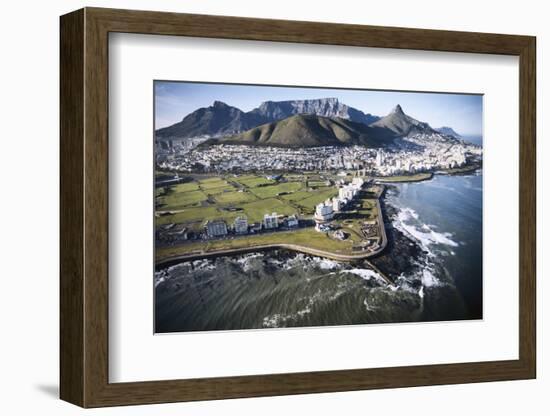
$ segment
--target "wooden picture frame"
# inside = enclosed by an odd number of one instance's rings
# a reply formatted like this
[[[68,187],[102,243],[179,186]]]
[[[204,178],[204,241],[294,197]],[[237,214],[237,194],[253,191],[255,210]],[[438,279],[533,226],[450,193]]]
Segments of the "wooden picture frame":
[[[93,407],[344,391],[536,378],[535,267],[536,237],[535,144],[536,114],[535,65],[536,41],[534,37],[524,36],[306,22],[92,8],[85,8],[63,16],[60,21],[61,109],[61,160],[60,327],[60,395],[62,399],[83,407]],[[518,56],[520,69],[519,115],[520,125],[520,217],[519,320],[519,359],[515,360],[298,373],[123,383],[110,383],[108,377],[108,97],[108,36],[112,32],[321,44],[506,55]]]

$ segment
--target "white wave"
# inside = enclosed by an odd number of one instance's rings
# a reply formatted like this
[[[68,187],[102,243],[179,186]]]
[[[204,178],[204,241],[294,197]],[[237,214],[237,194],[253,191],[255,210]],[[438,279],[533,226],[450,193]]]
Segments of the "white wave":
[[[403,273],[397,278],[396,283],[399,289],[412,293],[416,293],[421,297],[423,297],[425,288],[441,286],[444,284],[435,276],[434,266],[428,260],[423,263],[416,261],[414,263],[418,268],[415,272],[407,276]],[[418,281],[422,286],[419,292],[416,288]]]
[[[289,321],[290,321],[308,314],[311,312],[311,307],[309,305],[304,308],[292,314],[276,314],[264,317],[261,325],[265,328],[277,328]]]
[[[412,284],[415,279],[414,278],[414,274],[412,277],[408,277],[403,274],[405,273],[403,273],[396,279],[396,283],[395,290],[399,289],[410,293],[416,293],[416,289],[412,286]]]
[[[212,261],[208,259],[203,259],[201,260],[196,260],[192,262],[193,269],[196,271],[209,270],[214,270],[216,267],[213,261]]]
[[[366,298],[365,298],[363,302],[364,305],[367,311],[374,311],[376,308],[369,306],[369,305]]]
[[[163,270],[159,272],[155,272],[154,279],[154,284],[155,288],[162,283],[167,279],[167,275],[166,271]]]
[[[284,262],[283,269],[285,270],[289,270],[298,266],[302,266],[304,269],[307,268],[308,261],[307,257],[303,254],[302,255],[301,253],[294,256],[293,256]]]
[[[419,241],[426,250],[431,253],[430,246],[437,244],[450,246],[451,247],[457,247],[460,245],[451,239],[453,235],[447,232],[438,232],[433,229],[436,227],[425,224],[419,224],[418,226],[411,223],[411,219],[418,221],[419,217],[415,210],[409,208],[402,208],[393,222],[393,226]]]
[[[263,319],[262,326],[265,328],[278,328],[283,321],[284,323],[284,317],[280,314],[275,314],[273,315],[264,317]]]
[[[177,273],[181,271],[184,271],[190,268],[191,267],[191,263],[187,262],[183,262],[169,267],[165,269],[166,273],[173,274],[173,273]]]
[[[284,262],[283,260],[279,260],[271,257],[267,257],[267,263],[271,265],[277,266],[281,266],[285,263]]]
[[[317,259],[316,263],[319,268],[323,270],[332,270],[338,268],[341,264],[337,262],[332,260],[321,258],[315,258]]]
[[[341,263],[331,260],[325,258],[307,255],[302,253],[298,253],[287,260],[282,264],[282,268],[286,271],[295,267],[300,267],[305,270],[311,267],[316,267],[322,270],[335,270],[341,268]]]
[[[422,275],[421,279],[423,287],[431,287],[438,286],[440,285],[440,281],[436,278],[431,269],[426,268],[422,270]]]
[[[237,263],[242,267],[243,271],[247,272],[248,271],[252,268],[251,260],[255,259],[256,258],[263,257],[263,253],[250,253],[252,254],[247,254],[239,257],[235,259],[236,263]]]
[[[369,269],[363,269],[355,268],[353,269],[349,269],[343,270],[339,273],[348,273],[356,275],[367,281],[374,279],[384,284],[387,284],[386,280],[378,273],[373,270]]]

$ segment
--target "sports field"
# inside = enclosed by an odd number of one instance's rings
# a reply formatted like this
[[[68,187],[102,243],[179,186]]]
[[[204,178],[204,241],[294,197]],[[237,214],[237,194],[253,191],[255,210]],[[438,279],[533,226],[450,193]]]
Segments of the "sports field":
[[[338,191],[337,187],[321,180],[307,181],[304,176],[294,174],[288,178],[284,176],[277,180],[269,179],[265,176],[259,175],[247,175],[237,176],[231,175],[196,178],[184,183],[156,189],[155,203],[156,207],[156,225],[171,223],[184,223],[191,230],[199,231],[207,220],[223,219],[230,224],[237,216],[247,216],[249,223],[261,222],[265,214],[275,212],[280,215],[290,215],[311,216],[317,204],[336,195]]]

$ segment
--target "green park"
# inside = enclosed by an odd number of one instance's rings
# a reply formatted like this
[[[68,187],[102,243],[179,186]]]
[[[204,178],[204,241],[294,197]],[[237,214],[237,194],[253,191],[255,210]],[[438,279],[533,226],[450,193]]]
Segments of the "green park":
[[[216,176],[196,175],[185,178],[185,182],[156,188],[155,195],[155,226],[160,227],[171,224],[179,224],[196,233],[202,232],[207,221],[223,220],[229,225],[238,217],[246,217],[250,224],[261,223],[265,214],[276,213],[280,216],[288,216],[295,215],[299,218],[310,220],[312,225],[291,230],[282,230],[242,235],[229,235],[225,238],[191,240],[172,245],[165,245],[156,247],[156,261],[169,257],[250,248],[269,245],[291,244],[343,255],[351,255],[364,246],[366,239],[364,229],[366,223],[378,224],[380,187],[364,189],[350,207],[335,217],[335,224],[344,232],[345,238],[335,238],[333,234],[316,231],[311,220],[318,204],[339,194],[337,183],[350,182],[352,177],[342,178],[335,176],[315,174],[286,174],[274,178],[268,175],[251,174],[241,175],[226,174]]]

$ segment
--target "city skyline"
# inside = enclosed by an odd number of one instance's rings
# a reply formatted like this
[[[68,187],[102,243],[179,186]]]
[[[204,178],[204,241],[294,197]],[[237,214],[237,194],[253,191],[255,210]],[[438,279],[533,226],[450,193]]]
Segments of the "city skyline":
[[[155,81],[154,87],[155,111],[155,129],[162,128],[181,121],[185,116],[200,108],[211,106],[214,101],[222,101],[245,112],[255,108],[265,101],[278,101],[327,98],[332,96],[347,105],[377,116],[387,115],[398,103],[402,106],[408,114],[415,118],[428,123],[436,129],[443,126],[451,127],[461,135],[482,135],[483,120],[482,116],[483,96],[479,94],[469,94],[367,90],[357,90],[326,88],[266,86],[235,84],[223,84],[170,81]]]

